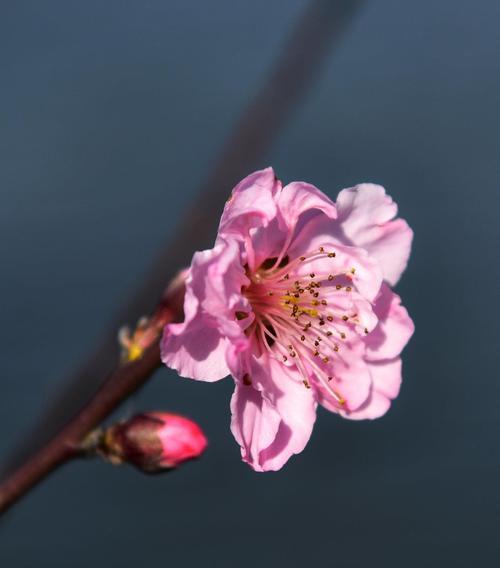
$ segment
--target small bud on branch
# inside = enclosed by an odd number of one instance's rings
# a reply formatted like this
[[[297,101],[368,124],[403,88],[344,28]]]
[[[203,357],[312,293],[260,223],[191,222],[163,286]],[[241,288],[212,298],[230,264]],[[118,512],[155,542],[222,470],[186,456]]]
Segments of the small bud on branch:
[[[179,415],[162,412],[151,412],[137,415],[130,419],[113,425],[102,432],[96,445],[95,452],[111,463],[118,464],[129,463],[146,473],[156,473],[176,467],[185,461],[199,457],[207,447],[207,440],[202,430],[194,421]]]

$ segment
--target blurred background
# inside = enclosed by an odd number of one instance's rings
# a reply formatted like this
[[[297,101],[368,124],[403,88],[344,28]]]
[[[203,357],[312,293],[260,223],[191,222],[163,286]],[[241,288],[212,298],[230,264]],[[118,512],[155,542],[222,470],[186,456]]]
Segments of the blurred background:
[[[389,414],[377,422],[353,423],[321,411],[310,444],[279,473],[256,474],[240,461],[239,450],[228,429],[232,380],[203,384],[179,378],[165,368],[116,414],[122,416],[146,409],[170,409],[195,418],[209,435],[210,447],[203,459],[169,475],[152,478],[97,462],[73,463],[55,473],[0,522],[0,566],[7,568],[174,566],[278,566],[387,567],[498,566],[500,507],[498,328],[499,279],[500,135],[500,4],[494,0],[451,0],[412,2],[366,0],[327,59],[319,77],[259,167],[273,165],[282,181],[308,180],[334,198],[340,189],[365,180],[384,184],[415,231],[414,251],[408,270],[397,288],[416,324],[416,333],[404,354],[404,386]],[[85,357],[114,313],[126,300],[195,198],[231,128],[266,76],[288,34],[308,3],[304,0],[203,1],[162,0],[88,1],[2,2],[0,21],[0,284],[1,344],[0,457],[3,461],[33,426],[70,371]]]

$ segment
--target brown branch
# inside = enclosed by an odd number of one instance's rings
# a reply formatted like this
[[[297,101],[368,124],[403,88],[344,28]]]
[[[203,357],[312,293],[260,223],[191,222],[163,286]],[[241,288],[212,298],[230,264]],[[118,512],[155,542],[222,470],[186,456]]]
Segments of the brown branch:
[[[142,358],[117,369],[110,375],[85,408],[45,446],[21,467],[0,487],[0,513],[4,512],[38,482],[56,468],[70,459],[80,455],[80,447],[82,440],[112,412],[119,404],[144,384],[160,364],[160,354],[158,341],[155,341],[145,352]]]
[[[189,210],[177,233],[172,240],[175,244],[165,248],[150,273],[131,300],[117,315],[96,349],[68,381],[68,385],[47,409],[44,417],[16,453],[6,471],[20,464],[40,446],[47,444],[0,488],[0,506],[6,507],[13,502],[12,495],[19,496],[37,480],[70,457],[76,443],[147,379],[159,361],[157,347],[151,348],[141,360],[113,372],[91,401],[63,430],[56,434],[71,415],[75,413],[95,389],[102,377],[110,373],[117,359],[116,331],[125,322],[136,321],[140,316],[151,312],[170,275],[188,262],[194,250],[206,247],[215,234],[217,220],[229,191],[239,179],[257,167],[264,166],[260,162],[307,91],[326,58],[333,41],[340,37],[363,0],[312,0],[292,31],[279,58],[262,87],[243,114],[223,149],[210,176],[201,191],[196,205]]]
[[[119,365],[104,381],[98,390],[68,424],[45,445],[12,474],[0,487],[0,514],[5,512],[22,496],[55,469],[70,459],[87,454],[86,442],[88,435],[126,399],[143,385],[160,365],[159,337],[164,326],[169,323],[181,320],[183,316],[184,280],[183,275],[178,275],[171,283],[148,323],[138,329],[131,339],[137,340],[142,352],[140,358],[132,362]]]

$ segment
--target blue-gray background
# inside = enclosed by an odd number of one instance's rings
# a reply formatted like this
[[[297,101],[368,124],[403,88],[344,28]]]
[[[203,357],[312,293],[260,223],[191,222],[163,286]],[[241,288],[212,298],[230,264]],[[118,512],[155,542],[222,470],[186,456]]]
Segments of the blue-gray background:
[[[310,445],[278,474],[256,474],[243,464],[228,428],[231,381],[198,385],[164,369],[121,413],[156,407],[183,412],[197,419],[211,438],[207,456],[174,474],[152,478],[99,463],[74,463],[55,474],[13,510],[0,527],[0,566],[7,568],[170,566],[280,566],[385,567],[498,566],[500,506],[498,329],[500,129],[500,5],[497,1],[367,1],[323,70],[322,76],[262,165],[272,164],[284,181],[304,178],[331,194],[362,180],[384,183],[417,234],[411,264],[398,288],[418,328],[404,355],[404,387],[388,416],[373,423],[351,423],[321,411]],[[2,2],[0,13],[0,381],[0,456],[5,457],[38,416],[66,373],[86,354],[109,319],[137,283],[195,194],[238,114],[256,90],[304,4],[304,0],[214,1],[32,1]]]

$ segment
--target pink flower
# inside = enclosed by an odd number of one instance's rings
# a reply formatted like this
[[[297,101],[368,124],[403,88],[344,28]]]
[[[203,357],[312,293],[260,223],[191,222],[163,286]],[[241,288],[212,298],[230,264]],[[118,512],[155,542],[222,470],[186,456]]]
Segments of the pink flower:
[[[207,441],[203,432],[195,422],[180,415],[163,412],[150,412],[137,415],[128,420],[110,426],[104,433],[100,442],[99,449],[100,453],[114,464],[129,463],[148,473],[155,473],[176,467],[185,461],[199,457],[206,449]]]
[[[401,380],[401,352],[415,328],[399,298],[389,287],[396,283],[405,269],[411,248],[412,232],[405,221],[395,218],[398,208],[380,185],[364,184],[342,190],[335,204],[314,186],[296,181],[284,187],[270,168],[250,175],[237,185],[225,207],[214,248],[194,254],[186,284],[185,322],[165,326],[162,344],[162,360],[182,376],[207,381],[216,381],[231,373],[236,385],[231,402],[231,431],[240,445],[243,459],[258,471],[279,470],[291,455],[302,451],[311,435],[318,403],[345,418],[356,419],[376,418],[384,414],[399,391]]]

